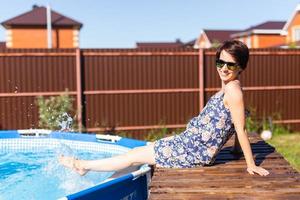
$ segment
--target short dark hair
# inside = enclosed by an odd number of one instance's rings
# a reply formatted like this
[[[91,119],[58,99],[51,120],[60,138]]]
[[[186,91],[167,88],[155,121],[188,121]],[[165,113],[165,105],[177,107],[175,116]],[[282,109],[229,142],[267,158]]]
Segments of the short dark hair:
[[[243,70],[247,67],[247,65],[249,58],[249,50],[247,46],[242,42],[237,40],[228,40],[224,42],[223,42],[219,48],[217,50],[216,54],[216,58],[219,59],[220,57],[221,51],[224,50],[228,53],[234,58],[235,62],[237,62]]]

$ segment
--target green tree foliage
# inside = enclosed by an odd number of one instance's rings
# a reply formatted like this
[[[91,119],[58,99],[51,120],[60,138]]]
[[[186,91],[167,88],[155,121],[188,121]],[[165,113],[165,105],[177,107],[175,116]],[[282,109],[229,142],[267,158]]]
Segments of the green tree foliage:
[[[211,48],[218,48],[221,44],[218,40],[215,39],[212,41]]]
[[[297,44],[294,42],[292,42],[288,44],[288,48],[291,49],[296,49],[297,48]]]
[[[144,138],[144,140],[153,142],[159,139],[166,137],[168,133],[168,128],[167,128],[163,126],[164,127],[162,127],[159,129],[154,129],[152,130],[147,134],[146,135]]]
[[[70,114],[74,112],[73,107],[73,103],[74,99],[69,96],[70,95],[64,94],[63,95],[57,96],[53,96],[49,98],[46,98],[41,96],[37,98],[37,102],[39,114],[39,127],[42,128],[53,130],[60,130],[64,128],[66,127],[62,127],[62,122],[69,126],[69,128],[73,128],[73,118],[70,117]]]

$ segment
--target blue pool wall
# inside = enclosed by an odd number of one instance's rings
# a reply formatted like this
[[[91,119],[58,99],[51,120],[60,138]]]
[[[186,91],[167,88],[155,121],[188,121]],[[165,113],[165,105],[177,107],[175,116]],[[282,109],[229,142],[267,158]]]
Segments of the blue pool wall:
[[[150,176],[151,171],[148,166],[144,167],[143,171],[137,175],[133,173],[130,173],[109,181],[102,183],[90,188],[83,190],[79,192],[62,197],[61,200],[84,200],[105,199],[114,200],[121,199],[140,200],[144,200],[148,199],[148,187]],[[133,148],[141,146],[145,146],[148,142],[132,139],[126,138],[122,138],[119,140],[114,142],[102,140],[97,139],[95,134],[85,133],[63,132],[54,131],[46,135],[42,135],[38,137],[34,136],[25,136],[24,138],[49,138],[62,139],[76,141],[81,141],[103,143],[117,145],[124,147]],[[0,131],[0,139],[18,138],[22,138],[24,137],[20,134],[18,130],[6,130],[4,131]]]

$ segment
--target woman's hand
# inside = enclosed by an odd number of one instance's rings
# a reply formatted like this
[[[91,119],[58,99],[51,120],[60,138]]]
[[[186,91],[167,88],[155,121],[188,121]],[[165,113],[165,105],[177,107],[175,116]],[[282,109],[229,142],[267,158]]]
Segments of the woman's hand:
[[[252,175],[256,174],[255,173],[260,175],[261,176],[265,176],[269,175],[269,171],[261,167],[254,165],[255,166],[247,167],[247,169],[248,173]]]

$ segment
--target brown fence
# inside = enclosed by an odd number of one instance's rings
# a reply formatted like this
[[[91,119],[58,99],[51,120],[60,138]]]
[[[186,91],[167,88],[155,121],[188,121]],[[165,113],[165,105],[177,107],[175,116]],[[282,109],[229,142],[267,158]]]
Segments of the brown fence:
[[[67,87],[70,94],[76,98],[76,104],[79,111],[79,119],[86,126],[88,131],[96,132],[114,128],[116,130],[134,131],[137,135],[142,130],[154,129],[162,125],[171,128],[182,128],[191,117],[197,115],[210,96],[220,89],[220,82],[215,69],[215,52],[211,50],[202,51],[183,49],[151,50],[123,49],[72,49],[58,50],[36,49],[0,50],[0,106],[1,112],[0,123],[1,129],[14,129],[37,128],[38,120],[37,109],[35,103],[36,96],[43,95],[48,96],[62,94]],[[258,116],[267,116],[276,112],[281,114],[282,119],[274,122],[289,124],[296,130],[300,130],[299,106],[300,94],[300,50],[262,49],[258,50],[251,50],[250,62],[246,71],[241,77],[245,94],[246,105],[256,108]]]

